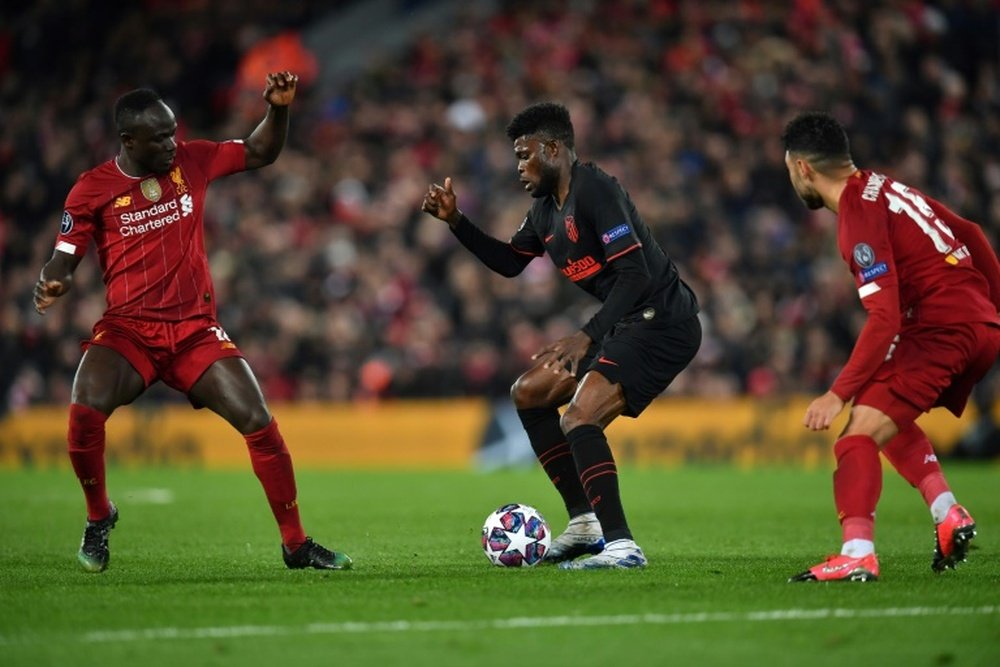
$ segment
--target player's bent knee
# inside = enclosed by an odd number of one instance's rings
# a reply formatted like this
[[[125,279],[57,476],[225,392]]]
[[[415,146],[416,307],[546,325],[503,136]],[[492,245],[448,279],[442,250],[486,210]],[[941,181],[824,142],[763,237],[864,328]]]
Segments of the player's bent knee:
[[[548,407],[551,403],[552,381],[534,371],[528,371],[522,375],[515,381],[510,390],[511,399],[517,409],[526,409],[538,407]]]
[[[71,398],[71,402],[77,404],[85,406],[109,416],[122,404],[112,393],[103,388],[96,388],[96,391],[85,383],[78,383],[73,389]]]
[[[260,431],[270,424],[272,417],[266,406],[255,406],[251,409],[239,414],[233,415],[227,419],[241,434],[246,435]]]
[[[895,423],[883,412],[875,408],[864,405],[859,405],[852,408],[850,418],[840,437],[852,435],[866,435],[874,439],[880,447],[888,443],[899,431]]]

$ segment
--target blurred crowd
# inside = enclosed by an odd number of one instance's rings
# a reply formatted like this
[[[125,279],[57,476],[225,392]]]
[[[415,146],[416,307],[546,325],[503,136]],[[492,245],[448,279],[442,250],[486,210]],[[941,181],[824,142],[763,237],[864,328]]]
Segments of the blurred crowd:
[[[505,125],[523,106],[545,99],[571,108],[580,159],[596,162],[624,183],[647,224],[700,298],[705,337],[699,356],[669,391],[707,397],[825,391],[846,359],[864,318],[852,280],[836,250],[833,214],[807,211],[789,186],[779,139],[784,125],[799,109],[829,109],[847,126],[858,166],[878,169],[930,194],[982,225],[996,247],[1000,223],[1000,4],[996,0],[925,2],[668,0],[499,2],[487,16],[470,9],[432,33],[417,35],[402,53],[384,57],[334,91],[304,84],[294,105],[289,143],[275,166],[218,180],[209,190],[206,232],[221,322],[249,359],[270,400],[345,400],[504,394],[540,346],[581,326],[598,305],[563,279],[546,259],[535,260],[516,280],[492,275],[461,247],[443,224],[418,210],[426,186],[452,175],[461,207],[473,221],[499,238],[509,239],[532,202],[519,187]],[[182,139],[245,137],[263,114],[262,80],[248,89],[236,76],[242,57],[260,40],[288,30],[303,32],[327,10],[314,2],[141,2],[126,6],[80,0],[37,2],[28,10],[0,9],[0,388],[1,412],[40,402],[67,402],[81,342],[104,310],[103,289],[93,254],[79,266],[75,291],[41,318],[31,309],[31,288],[51,252],[65,196],[79,173],[113,156],[118,146],[109,111],[118,94],[138,85],[154,86],[178,114]]]

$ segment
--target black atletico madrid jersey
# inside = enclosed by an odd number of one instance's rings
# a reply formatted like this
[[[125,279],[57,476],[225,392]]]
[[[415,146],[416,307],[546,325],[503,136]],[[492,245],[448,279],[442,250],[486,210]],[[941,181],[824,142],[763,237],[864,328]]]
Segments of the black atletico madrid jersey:
[[[593,164],[576,162],[573,166],[569,194],[560,208],[553,196],[539,197],[510,241],[510,246],[519,253],[531,257],[547,254],[565,277],[602,302],[606,300],[617,278],[613,264],[632,253],[641,253],[651,278],[627,314],[654,308],[660,321],[668,324],[683,321],[699,312],[693,291],[680,279],[675,266],[652,236],[628,195],[616,179]]]

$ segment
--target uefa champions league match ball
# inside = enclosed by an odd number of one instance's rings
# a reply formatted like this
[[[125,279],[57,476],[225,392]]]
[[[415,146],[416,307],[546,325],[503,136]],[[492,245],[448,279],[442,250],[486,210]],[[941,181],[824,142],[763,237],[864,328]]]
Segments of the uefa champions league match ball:
[[[502,506],[488,515],[482,529],[482,546],[487,557],[494,565],[505,567],[531,567],[542,561],[551,544],[551,534],[547,523],[542,515],[533,507],[522,504],[513,503]]]

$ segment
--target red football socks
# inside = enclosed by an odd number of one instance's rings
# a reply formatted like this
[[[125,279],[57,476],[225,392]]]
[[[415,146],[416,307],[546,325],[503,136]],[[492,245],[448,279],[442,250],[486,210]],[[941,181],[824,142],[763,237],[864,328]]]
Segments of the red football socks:
[[[68,451],[72,466],[84,492],[87,508],[88,519],[94,521],[106,518],[110,512],[110,506],[107,494],[104,456],[105,446],[105,424],[108,416],[83,404],[71,403],[70,408],[68,439]]]
[[[838,440],[834,448],[837,461],[837,468],[834,473],[834,492],[835,502],[842,528],[844,540],[861,539],[873,541],[875,511],[882,489],[882,473],[878,447],[874,439],[865,435],[849,435]]]
[[[901,476],[914,487],[918,489],[929,507],[941,494],[951,491],[944,476],[931,443],[919,426],[913,423],[898,434],[883,448],[883,453]]]
[[[260,481],[281,533],[283,543],[290,551],[294,551],[307,540],[299,516],[297,501],[297,494],[291,457],[277,426],[276,420],[272,419],[269,425],[258,431],[245,436],[254,472]]]

